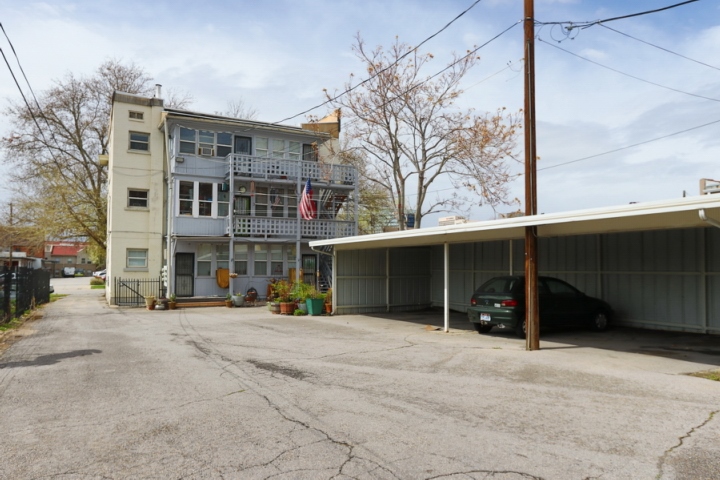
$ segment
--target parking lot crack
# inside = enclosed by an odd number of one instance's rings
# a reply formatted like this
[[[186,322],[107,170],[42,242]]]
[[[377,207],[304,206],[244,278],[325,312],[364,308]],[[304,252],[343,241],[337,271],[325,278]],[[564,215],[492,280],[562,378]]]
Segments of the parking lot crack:
[[[467,475],[479,473],[493,476],[496,475],[516,475],[522,478],[526,478],[538,480],[544,480],[543,477],[536,476],[528,473],[516,471],[506,470],[490,470],[479,469],[473,470],[463,471],[448,473],[431,477],[426,477],[425,480],[430,480],[446,478],[453,477],[457,475]]]
[[[692,428],[683,435],[678,438],[678,443],[666,450],[658,461],[658,474],[656,478],[659,479],[663,477],[664,471],[664,466],[668,456],[674,451],[683,446],[685,441],[693,435],[693,434],[707,425],[713,420],[716,414],[720,413],[719,409],[714,411],[710,412],[709,416],[700,424]]]

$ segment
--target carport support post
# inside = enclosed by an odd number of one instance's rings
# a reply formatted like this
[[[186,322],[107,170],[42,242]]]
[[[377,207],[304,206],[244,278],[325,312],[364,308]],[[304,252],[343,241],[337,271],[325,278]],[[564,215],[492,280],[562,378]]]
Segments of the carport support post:
[[[444,280],[444,303],[443,307],[444,313],[444,332],[449,332],[449,245],[446,241],[444,244],[444,268],[443,272]]]
[[[534,66],[534,0],[525,0],[524,5],[525,74],[525,180],[525,216],[537,216],[536,161],[535,95]],[[526,325],[526,350],[539,350],[539,318],[537,266],[537,226],[527,226],[525,230]]]

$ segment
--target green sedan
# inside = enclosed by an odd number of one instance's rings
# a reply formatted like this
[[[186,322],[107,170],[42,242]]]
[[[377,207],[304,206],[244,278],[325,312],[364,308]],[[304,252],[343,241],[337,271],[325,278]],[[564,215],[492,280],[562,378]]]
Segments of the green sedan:
[[[538,280],[540,327],[589,327],[597,331],[607,330],[613,315],[612,308],[605,301],[588,296],[563,280],[540,276]],[[514,330],[521,338],[525,338],[525,276],[503,276],[490,279],[477,289],[470,300],[471,305],[468,309],[468,318],[478,333],[487,333],[493,328]]]

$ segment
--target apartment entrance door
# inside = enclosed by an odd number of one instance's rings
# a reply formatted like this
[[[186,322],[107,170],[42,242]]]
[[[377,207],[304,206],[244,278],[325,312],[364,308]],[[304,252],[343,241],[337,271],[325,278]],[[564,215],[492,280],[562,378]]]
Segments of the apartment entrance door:
[[[303,254],[302,257],[303,281],[304,282],[314,286],[317,288],[318,286],[316,283],[317,259],[317,255],[307,254]]]
[[[190,297],[194,296],[194,253],[176,253],[175,260],[175,293],[177,297]]]

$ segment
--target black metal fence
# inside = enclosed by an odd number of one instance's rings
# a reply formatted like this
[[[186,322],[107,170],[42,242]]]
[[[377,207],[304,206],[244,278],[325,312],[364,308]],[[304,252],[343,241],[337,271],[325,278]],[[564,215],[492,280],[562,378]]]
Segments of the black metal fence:
[[[10,268],[5,266],[0,268],[0,321],[7,321],[13,317],[17,318],[37,305],[49,302],[51,273],[43,270],[23,267]]]
[[[121,306],[145,306],[145,296],[154,296],[157,298],[161,298],[165,296],[165,288],[161,278],[153,279],[131,279],[113,278],[114,285],[113,296],[110,300],[110,304]]]

